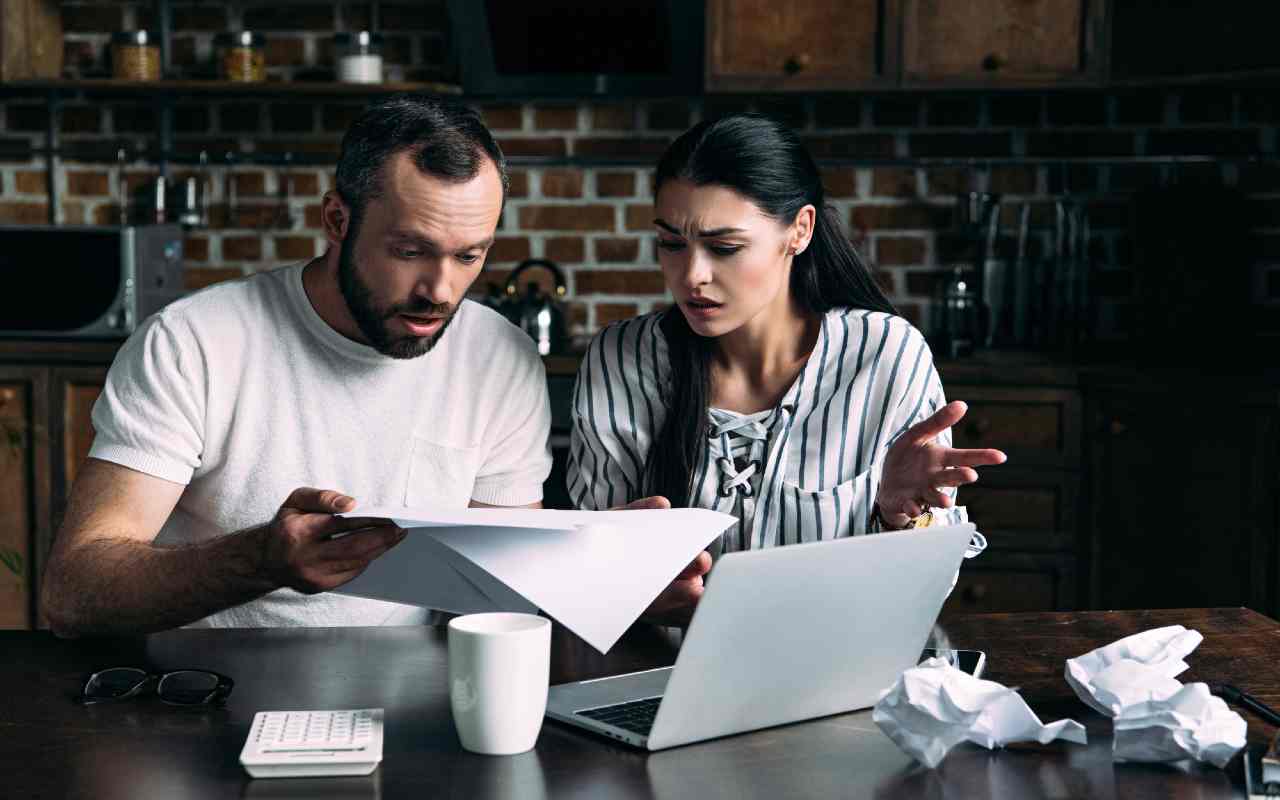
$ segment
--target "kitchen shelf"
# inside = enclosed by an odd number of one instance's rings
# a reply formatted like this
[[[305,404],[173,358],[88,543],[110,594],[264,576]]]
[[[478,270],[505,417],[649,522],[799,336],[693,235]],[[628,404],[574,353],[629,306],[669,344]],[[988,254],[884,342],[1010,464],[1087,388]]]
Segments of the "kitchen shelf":
[[[133,81],[110,79],[52,80],[0,81],[0,92],[52,92],[62,94],[81,92],[150,96],[154,95],[177,94],[205,96],[269,96],[292,95],[333,96],[375,96],[399,93],[418,93],[448,95],[459,95],[463,92],[459,85],[440,82],[404,82],[369,84],[309,81],[292,81],[235,82],[208,80],[183,80]]]

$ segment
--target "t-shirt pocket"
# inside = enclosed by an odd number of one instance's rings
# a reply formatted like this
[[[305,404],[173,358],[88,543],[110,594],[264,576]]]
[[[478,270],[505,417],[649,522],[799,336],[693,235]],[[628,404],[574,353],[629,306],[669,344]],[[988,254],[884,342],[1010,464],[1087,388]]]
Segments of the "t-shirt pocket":
[[[471,498],[480,462],[480,448],[433,442],[420,437],[413,437],[405,497],[405,506],[444,509],[459,509],[467,507]]]
[[[823,490],[817,491],[807,490],[786,482],[782,484],[782,512],[780,519],[782,539],[787,544],[825,540],[847,536],[853,531],[860,533],[865,532],[865,521],[862,517],[867,513],[864,502],[866,477],[860,476]]]

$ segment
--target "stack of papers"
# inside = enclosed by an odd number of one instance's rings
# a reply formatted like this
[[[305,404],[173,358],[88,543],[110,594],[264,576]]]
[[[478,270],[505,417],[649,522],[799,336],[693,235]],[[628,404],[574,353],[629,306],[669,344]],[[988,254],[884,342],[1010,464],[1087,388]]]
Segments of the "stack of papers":
[[[607,652],[676,575],[737,519],[726,514],[703,509],[660,509],[604,511],[570,511],[531,509],[473,509],[437,512],[422,509],[370,507],[348,512],[342,516],[388,518],[410,532],[400,544],[373,562],[360,576],[336,590],[340,593],[460,613],[544,611],[602,653]]]

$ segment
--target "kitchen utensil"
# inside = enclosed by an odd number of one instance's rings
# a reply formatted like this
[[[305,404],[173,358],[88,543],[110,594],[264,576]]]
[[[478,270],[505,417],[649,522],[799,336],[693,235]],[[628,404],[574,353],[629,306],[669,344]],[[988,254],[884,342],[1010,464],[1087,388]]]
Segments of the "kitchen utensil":
[[[1012,298],[1012,312],[1011,340],[1014,345],[1025,346],[1030,342],[1030,317],[1032,312],[1030,306],[1033,297],[1034,277],[1030,272],[1027,257],[1027,249],[1030,230],[1030,204],[1023,201],[1018,210],[1018,223],[1013,266],[1009,276],[1010,286],[1005,296]]]
[[[293,225],[293,220],[290,207],[291,195],[292,174],[288,171],[292,162],[292,154],[287,152],[284,156],[284,165],[277,173],[277,204],[272,214],[269,227],[276,228],[291,229]]]
[[[224,156],[225,164],[223,172],[223,186],[224,218],[222,224],[227,227],[235,227],[235,184],[233,170],[235,156],[233,152],[227,151]]]
[[[208,157],[207,152],[201,151],[199,158],[199,170],[197,174],[185,177],[175,188],[177,195],[173,204],[177,222],[187,228],[207,226],[206,206],[207,186],[207,171]]]
[[[943,283],[938,297],[935,301],[939,312],[935,321],[935,330],[947,357],[952,359],[970,356],[980,340],[982,327],[982,310],[980,297],[961,267],[957,265],[948,279]]]
[[[990,302],[985,302],[984,283],[995,282],[988,279],[988,255],[993,251],[998,222],[999,194],[985,192],[965,192],[957,195],[956,226],[958,237],[971,245],[972,265],[967,271],[959,262],[953,268],[951,276],[941,284],[935,297],[933,330],[940,350],[953,359],[970,355],[975,347],[986,342]]]
[[[1087,339],[1091,323],[1088,296],[1089,276],[1088,249],[1091,236],[1087,208],[1081,201],[1070,198],[1061,198],[1055,202],[1054,256],[1053,292],[1051,298],[1053,327],[1050,335],[1051,343],[1059,349],[1070,351]]]
[[[513,323],[530,335],[537,344],[539,353],[543,355],[562,353],[565,349],[568,341],[565,313],[558,300],[567,294],[567,284],[562,270],[552,261],[545,259],[527,259],[519,264],[511,273],[506,283],[505,292],[507,297],[500,310]],[[552,273],[555,283],[554,295],[544,294],[537,282],[529,282],[522,297],[518,295],[519,278],[526,270],[539,267],[546,269]]]
[[[165,175],[158,175],[155,180],[153,194],[153,204],[154,220],[155,224],[164,224],[166,220],[166,206],[167,182]]]
[[[128,223],[129,198],[127,182],[125,174],[125,168],[127,161],[126,149],[122,147],[117,150],[117,186],[118,220],[119,225],[124,228]]]

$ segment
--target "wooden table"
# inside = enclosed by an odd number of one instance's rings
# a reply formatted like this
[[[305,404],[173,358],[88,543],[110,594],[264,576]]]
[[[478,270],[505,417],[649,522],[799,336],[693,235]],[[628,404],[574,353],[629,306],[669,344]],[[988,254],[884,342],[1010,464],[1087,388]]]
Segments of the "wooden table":
[[[877,730],[865,711],[648,754],[551,722],[545,724],[535,751],[515,757],[484,757],[461,751],[451,723],[447,694],[445,630],[438,628],[180,630],[143,638],[64,641],[43,632],[0,632],[0,796],[7,798],[435,798],[752,798],[843,797],[1034,798],[1243,797],[1239,757],[1224,769],[1112,763],[1108,722],[1079,704],[1062,678],[1063,660],[1139,630],[1178,622],[1206,635],[1182,679],[1231,682],[1280,707],[1280,623],[1245,609],[1215,609],[991,615],[956,618],[945,625],[952,644],[988,651],[988,678],[1017,687],[1046,721],[1068,715],[1088,725],[1090,745],[993,752],[962,744],[935,771],[920,769]],[[381,768],[368,778],[249,780],[237,760],[255,710],[368,707],[387,709],[385,753]],[[211,668],[233,676],[237,685],[225,709],[189,711],[148,699],[80,708],[71,701],[85,673],[113,665]],[[561,631],[553,643],[553,682],[671,663],[676,644],[666,630],[637,627],[605,658]],[[1261,743],[1272,731],[1250,717],[1250,741]]]

